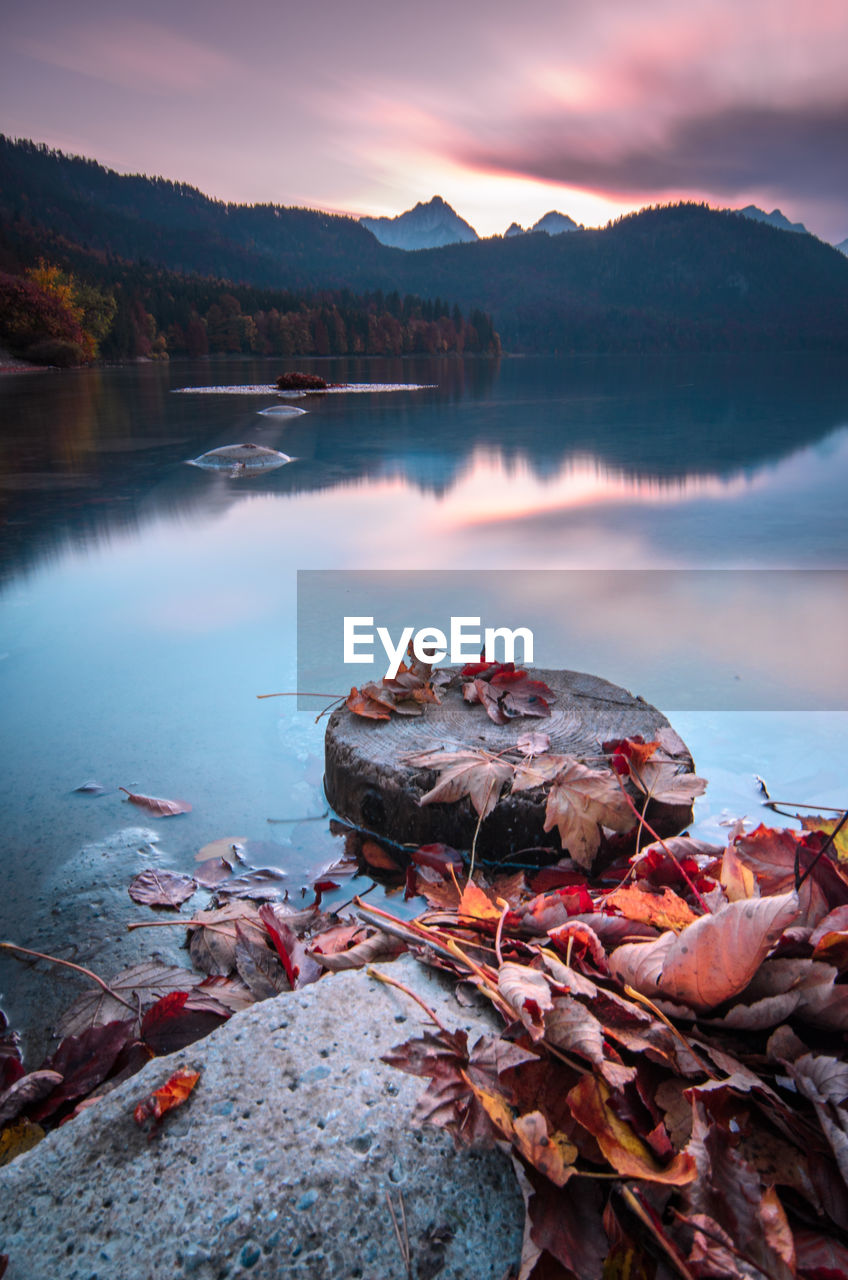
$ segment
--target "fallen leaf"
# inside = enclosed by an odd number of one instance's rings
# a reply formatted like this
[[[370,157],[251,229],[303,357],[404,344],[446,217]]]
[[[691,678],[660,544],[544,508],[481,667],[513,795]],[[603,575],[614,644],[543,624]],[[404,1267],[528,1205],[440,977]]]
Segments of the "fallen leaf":
[[[677,935],[669,933],[644,944],[628,944],[616,949],[610,958],[610,970],[613,975],[653,999],[664,997],[700,1012],[711,1009],[744,990],[783,931],[798,915],[798,898],[795,892],[768,898],[744,900],[729,904],[713,915],[702,916]]]
[[[306,948],[306,954],[323,968],[333,972],[338,972],[362,967],[376,960],[390,958],[406,950],[405,944],[379,930],[372,930],[350,947],[326,953],[316,947],[314,943]],[[356,933],[367,933],[361,929],[356,929]]]
[[[111,1074],[120,1053],[134,1037],[135,1024],[133,1018],[85,1029],[79,1036],[66,1037],[43,1066],[49,1071],[58,1073],[62,1078],[50,1093],[28,1110],[32,1119],[39,1122],[51,1116],[67,1103],[86,1097]]]
[[[195,860],[201,863],[211,859],[220,858],[230,865],[235,861],[244,862],[246,853],[247,837],[237,837],[233,838],[225,837],[211,842],[203,846],[195,856]]]
[[[42,1126],[22,1117],[10,1125],[0,1130],[0,1167],[9,1163],[17,1156],[35,1147],[45,1135],[45,1131]],[[2,1265],[0,1266],[0,1277],[3,1273]]]
[[[377,720],[389,720],[396,707],[394,700],[389,693],[372,682],[359,689],[353,686],[345,702],[346,707],[355,715],[365,718]]]
[[[663,888],[662,894],[647,893],[636,886],[628,885],[622,887],[605,897],[605,906],[616,908],[627,919],[639,921],[652,924],[662,929],[680,930],[691,924],[698,918],[685,901],[667,887]]]
[[[734,844],[730,844],[725,850],[722,859],[720,878],[720,882],[726,893],[728,900],[732,902],[753,897],[758,895],[759,890],[753,870],[744,863],[737,852]]]
[[[420,804],[455,802],[467,796],[479,816],[483,819],[496,807],[504,785],[511,778],[513,771],[510,765],[483,752],[468,751],[464,752],[434,752],[406,758],[408,763],[436,770],[440,775],[437,784],[420,799]]]
[[[550,985],[545,975],[524,965],[506,962],[500,966],[498,974],[498,990],[527,1028],[534,1040],[541,1039],[545,1031],[544,1015],[553,1005]]]
[[[469,879],[463,888],[459,904],[457,909],[459,914],[478,920],[487,920],[496,921],[500,919],[502,912],[478,885]]]
[[[144,1126],[148,1119],[154,1120],[154,1130],[167,1112],[185,1103],[200,1077],[200,1073],[189,1069],[179,1069],[162,1086],[137,1105],[134,1111],[134,1119],[139,1126]]]
[[[255,1001],[254,997],[247,986],[239,980],[220,975],[209,975],[193,991],[193,1003],[208,994],[218,1005],[232,1012],[238,1012],[251,1006]]]
[[[557,775],[548,794],[544,830],[558,829],[562,846],[579,865],[589,869],[600,844],[601,826],[623,833],[634,826],[634,817],[612,773],[607,769],[594,769],[582,764],[575,757],[567,757],[565,765]]]
[[[196,892],[197,884],[193,878],[166,870],[148,869],[135,876],[128,888],[129,895],[133,901],[141,905],[178,909],[189,898]]]
[[[453,866],[455,870],[460,871],[463,867],[462,855],[453,848],[442,843],[435,843],[421,846],[410,854],[412,862],[419,866],[426,866],[439,871],[443,874],[449,874],[449,867]]]
[[[536,757],[529,763],[516,765],[511,789],[513,793],[540,787],[553,780],[569,762],[571,758],[566,756],[542,754]]]
[[[27,1073],[0,1095],[0,1126],[4,1125],[15,1118],[22,1109],[40,1100],[53,1091],[62,1080],[62,1074],[54,1070],[47,1069]]]
[[[848,904],[848,886],[827,854],[815,861],[815,854],[801,843],[797,832],[771,829],[760,824],[755,830],[736,839],[735,848],[739,859],[754,872],[761,894],[774,895],[784,893],[794,887],[796,855],[801,874],[809,871],[799,891],[800,907],[798,923],[813,927],[834,908]]]
[[[95,780],[88,780],[74,789],[74,793],[86,794],[95,796],[104,795],[107,789]]]
[[[190,812],[192,808],[190,803],[180,800],[172,800],[153,797],[138,793],[132,793],[122,786],[117,789],[126,793],[129,802],[146,809],[157,816],[162,817],[173,816]]]
[[[799,817],[803,828],[807,832],[821,832],[829,836],[836,830],[841,818],[827,818],[821,815],[807,815]],[[848,861],[848,823],[841,828],[831,844],[831,848],[835,851],[837,859],[840,863]]]
[[[228,1015],[214,1012],[207,1007],[193,1008],[190,999],[190,993],[185,991],[175,991],[162,998],[147,1011],[141,1023],[141,1037],[158,1057],[175,1052],[204,1037],[221,1025]]]
[[[217,887],[232,875],[232,866],[221,857],[213,857],[202,861],[195,867],[194,879],[201,888],[212,889]]]
[[[550,746],[550,736],[540,731],[530,731],[518,737],[516,744],[517,749],[524,755],[530,757],[537,756],[547,752]]]
[[[652,800],[662,804],[675,805],[691,805],[695,798],[705,791],[707,784],[705,779],[699,777],[676,762],[659,761],[652,759],[636,768],[631,768],[630,776],[637,787]]]
[[[20,1036],[13,1032],[0,1037],[0,1094],[24,1074],[20,1049]],[[0,1013],[0,1027],[5,1027],[6,1024]]]
[[[214,910],[196,912],[193,918],[194,923],[189,932],[189,953],[193,965],[205,974],[226,976],[235,969],[236,924],[254,941],[264,942],[265,932],[257,909],[251,902],[236,900]]]
[[[624,1176],[681,1187],[696,1178],[696,1164],[692,1156],[686,1152],[680,1152],[666,1165],[661,1164],[647,1145],[630,1126],[620,1119],[610,1105],[611,1091],[605,1082],[588,1073],[568,1092],[567,1101],[573,1116],[596,1140],[603,1154],[616,1171]]]
[[[283,883],[287,878],[286,873],[275,868],[258,868],[233,877],[219,886],[217,890],[217,897],[225,901],[233,898],[266,901],[279,897]]]
[[[564,1186],[574,1172],[574,1164],[578,1155],[578,1148],[561,1133],[549,1131],[545,1118],[539,1110],[514,1118],[513,1125],[516,1148],[521,1155],[558,1187]]]
[[[812,1275],[818,1280],[841,1280],[848,1275],[848,1247],[832,1237],[819,1232],[805,1229],[796,1226],[793,1232],[796,1252],[796,1265],[799,1275],[805,1276]]]
[[[235,955],[236,969],[239,976],[250,991],[256,1001],[261,1001],[293,988],[294,983],[289,981],[277,955],[263,943],[252,941],[236,923],[236,944]]]
[[[133,1011],[142,1011],[170,991],[189,989],[200,982],[199,976],[186,969],[150,961],[127,969],[110,979],[108,985],[126,1004],[98,988],[85,992],[59,1020],[56,1030],[61,1037],[78,1036],[89,1027],[102,1025],[130,1017]]]
[[[321,977],[322,971],[320,964],[309,956],[306,944],[297,937],[287,921],[278,915],[270,904],[260,908],[260,918],[284,967],[292,989],[299,989],[316,981]]]

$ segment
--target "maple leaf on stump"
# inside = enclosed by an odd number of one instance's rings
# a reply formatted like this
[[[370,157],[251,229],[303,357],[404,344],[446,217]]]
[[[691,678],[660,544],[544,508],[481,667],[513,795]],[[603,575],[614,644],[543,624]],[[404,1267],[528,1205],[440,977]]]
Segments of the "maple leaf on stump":
[[[634,826],[634,816],[613,774],[607,769],[592,768],[581,763],[574,757],[566,757],[564,766],[554,778],[547,800],[544,830],[558,829],[562,846],[579,865],[589,869],[600,844],[602,826],[623,834]]]

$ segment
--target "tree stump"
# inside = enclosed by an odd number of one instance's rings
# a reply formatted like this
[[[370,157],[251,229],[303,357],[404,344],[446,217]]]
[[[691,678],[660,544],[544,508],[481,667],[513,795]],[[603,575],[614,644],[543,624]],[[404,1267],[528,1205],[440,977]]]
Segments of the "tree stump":
[[[665,743],[684,773],[695,771],[691,755],[666,718],[654,707],[624,689],[591,674],[558,670],[531,670],[531,677],[545,681],[556,694],[549,719],[519,717],[502,726],[492,723],[482,705],[470,705],[463,700],[458,670],[451,668],[452,682],[440,690],[441,705],[426,705],[420,718],[394,715],[387,721],[367,720],[342,707],[331,715],[325,735],[325,792],[336,814],[358,827],[410,846],[442,842],[460,850],[470,850],[479,818],[467,798],[451,803],[420,804],[420,798],[436,784],[437,773],[403,763],[403,758],[418,751],[483,749],[496,754],[514,745],[520,736],[534,730],[550,736],[549,752],[586,758],[601,755],[603,741],[639,735],[651,742],[660,730],[666,730]],[[544,861],[555,861],[564,855],[556,829],[544,833],[546,791],[538,789],[505,795],[480,825],[476,847],[482,857],[499,857],[522,850],[546,848],[552,851]],[[692,820],[692,806],[649,802],[646,818],[663,837],[680,833]]]

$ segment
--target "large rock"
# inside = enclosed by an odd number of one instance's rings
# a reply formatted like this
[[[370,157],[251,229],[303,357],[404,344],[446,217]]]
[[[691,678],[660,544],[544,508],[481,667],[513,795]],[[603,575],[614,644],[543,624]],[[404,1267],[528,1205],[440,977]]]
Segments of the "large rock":
[[[457,1152],[444,1132],[412,1129],[409,1116],[425,1083],[382,1064],[380,1054],[430,1025],[418,1006],[399,992],[356,972],[330,976],[299,992],[278,997],[236,1016],[210,1037],[171,1057],[153,1060],[144,1070],[0,1171],[0,1252],[9,1254],[8,1280],[176,1280],[185,1275],[207,1280],[241,1276],[381,1280],[404,1280],[406,1275],[386,1199],[388,1192],[399,1220],[402,1194],[416,1280],[501,1280],[521,1254],[523,1204],[508,1161],[498,1152]],[[407,956],[387,970],[418,992],[450,1027],[464,1026],[473,1040],[496,1025],[488,1008],[460,1008],[451,986]],[[149,1141],[133,1121],[133,1106],[183,1065],[199,1069],[202,1075],[186,1106],[168,1116],[159,1136]]]

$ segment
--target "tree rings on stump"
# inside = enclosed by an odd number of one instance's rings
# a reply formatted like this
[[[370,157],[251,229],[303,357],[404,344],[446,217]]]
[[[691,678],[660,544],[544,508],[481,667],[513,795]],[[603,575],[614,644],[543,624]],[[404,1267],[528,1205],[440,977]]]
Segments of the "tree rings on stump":
[[[462,680],[457,669],[451,669],[452,681],[440,689],[441,704],[426,704],[422,716],[393,716],[380,722],[355,715],[344,706],[331,715],[325,735],[325,791],[330,805],[340,817],[358,827],[410,846],[441,842],[463,851],[471,848],[479,818],[467,797],[455,802],[420,804],[420,798],[436,784],[438,773],[404,763],[404,758],[418,752],[476,750],[498,753],[514,747],[519,737],[535,730],[550,737],[549,752],[588,760],[601,754],[603,741],[640,736],[648,743],[662,730],[664,751],[680,763],[682,773],[695,771],[691,755],[666,718],[654,707],[624,689],[591,674],[559,670],[532,669],[528,674],[547,683],[556,695],[549,718],[518,717],[501,726],[489,719],[483,706],[463,701]],[[544,832],[546,790],[538,789],[505,795],[480,825],[476,847],[479,855],[491,858],[540,847],[552,850],[545,861],[555,861],[564,855],[557,830]],[[691,806],[650,801],[646,819],[663,837],[679,834],[692,820]]]

